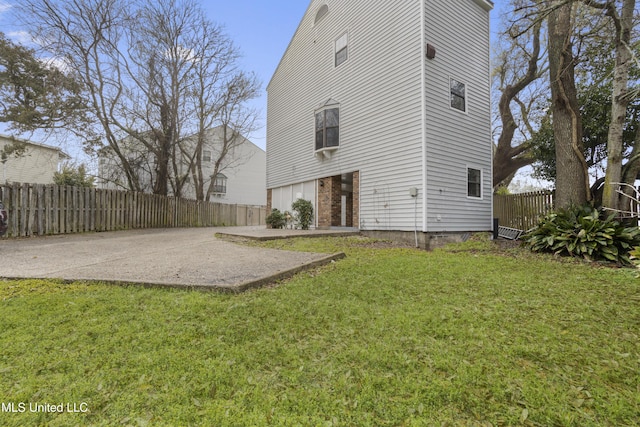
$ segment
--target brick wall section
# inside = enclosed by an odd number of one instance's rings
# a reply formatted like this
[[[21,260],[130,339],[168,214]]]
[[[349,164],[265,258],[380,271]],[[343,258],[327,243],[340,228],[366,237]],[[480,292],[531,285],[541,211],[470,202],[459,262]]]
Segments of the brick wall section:
[[[337,176],[323,178],[318,181],[318,198],[317,215],[319,228],[327,228],[333,226],[341,226],[341,178],[338,174]]]
[[[271,213],[272,209],[272,189],[267,189],[267,201],[266,214],[267,216]],[[267,228],[271,228],[272,227],[268,224],[267,223]]]
[[[353,184],[352,207],[352,227],[360,228],[359,217],[359,192],[360,188],[359,181],[359,171],[355,171],[357,172],[353,172],[353,181],[352,186]]]
[[[342,220],[341,221],[342,191],[342,186],[341,175],[330,177],[331,181],[331,226],[341,226]]]
[[[326,178],[322,178],[317,181],[317,227],[322,228],[330,227],[330,180]]]

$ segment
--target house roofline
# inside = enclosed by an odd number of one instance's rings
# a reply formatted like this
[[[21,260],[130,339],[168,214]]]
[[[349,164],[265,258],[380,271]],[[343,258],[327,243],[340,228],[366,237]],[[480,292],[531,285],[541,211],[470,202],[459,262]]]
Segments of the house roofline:
[[[250,139],[242,133],[238,132],[238,135],[244,139],[246,141],[252,144],[253,146],[261,151],[266,153],[266,150],[262,148],[255,143]],[[219,125],[212,128],[208,129],[208,131],[214,131],[221,128],[226,125]],[[197,135],[198,134],[194,134],[187,138],[193,137]]]
[[[312,3],[314,2],[314,0],[310,0],[309,4],[298,25],[285,50],[283,54],[266,87],[266,91],[268,92],[270,86],[282,63],[282,62],[291,46],[294,39],[300,30],[304,19],[310,11]],[[486,11],[491,11],[494,7],[493,1],[489,0],[473,0],[476,4],[483,8]]]
[[[309,12],[312,4],[315,0],[310,0],[305,12],[301,18],[299,23],[284,52],[281,57],[279,62],[270,79],[266,87],[266,91],[268,92],[270,86],[282,63],[282,62],[291,46],[292,43],[299,31],[305,18]]]
[[[71,159],[71,156],[58,147],[48,145],[31,141],[25,139],[7,135],[3,134],[0,134],[0,139],[12,141],[16,141],[24,144],[41,148],[48,149],[53,151],[57,151],[61,156],[67,159]]]
[[[474,2],[484,9],[486,11],[490,11],[494,8],[494,4],[493,1],[489,0],[474,0]]]

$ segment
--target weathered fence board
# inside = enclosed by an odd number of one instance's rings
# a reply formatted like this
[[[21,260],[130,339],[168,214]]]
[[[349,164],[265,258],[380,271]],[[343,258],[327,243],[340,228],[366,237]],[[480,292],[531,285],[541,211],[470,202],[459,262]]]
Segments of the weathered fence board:
[[[494,211],[494,217],[499,219],[499,225],[522,230],[528,230],[536,226],[540,218],[552,211],[554,206],[554,193],[550,191],[535,192],[506,195],[493,195]]]
[[[264,225],[266,220],[266,206],[233,205],[168,197],[149,194],[112,190],[51,185],[13,183],[0,186],[0,198],[8,212],[9,224],[7,237],[24,237],[38,235],[62,234],[142,228],[187,227],[234,225]]]

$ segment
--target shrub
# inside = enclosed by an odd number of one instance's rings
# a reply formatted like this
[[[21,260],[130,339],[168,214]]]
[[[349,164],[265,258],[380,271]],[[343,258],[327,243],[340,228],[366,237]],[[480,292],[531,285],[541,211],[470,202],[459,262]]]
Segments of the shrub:
[[[270,214],[266,217],[266,223],[270,226],[275,229],[280,229],[285,227],[286,223],[286,219],[284,214],[277,209],[275,207]]]
[[[307,200],[302,199],[298,199],[292,204],[292,208],[296,215],[297,223],[303,230],[307,230],[311,224],[313,220],[313,206],[311,202]]]
[[[535,228],[523,238],[534,252],[551,252],[555,254],[582,257],[589,260],[606,260],[626,265],[631,265],[629,253],[635,246],[640,246],[640,227],[626,227],[616,220],[613,215],[607,216],[598,210],[587,206],[574,207],[549,214]]]

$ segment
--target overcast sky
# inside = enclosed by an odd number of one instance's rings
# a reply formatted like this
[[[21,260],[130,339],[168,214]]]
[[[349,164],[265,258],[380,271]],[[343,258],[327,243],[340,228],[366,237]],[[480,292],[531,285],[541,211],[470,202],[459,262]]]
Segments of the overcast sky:
[[[266,87],[309,4],[309,0],[202,0],[201,4],[211,20],[224,27],[225,31],[238,47],[243,56],[241,63],[243,70],[255,72],[262,83],[262,96],[254,102],[254,107],[260,110],[263,128],[251,135],[251,140],[257,145],[264,149],[266,144],[265,130],[266,112]],[[28,40],[21,31],[26,29],[14,27],[10,11],[11,7],[19,7],[20,0],[0,0],[0,30],[6,33],[17,42],[24,43]],[[496,8],[492,13],[492,32],[496,31],[499,23],[496,19],[500,13],[499,6],[507,0],[494,1]],[[393,0],[397,1],[410,1],[408,0]]]

